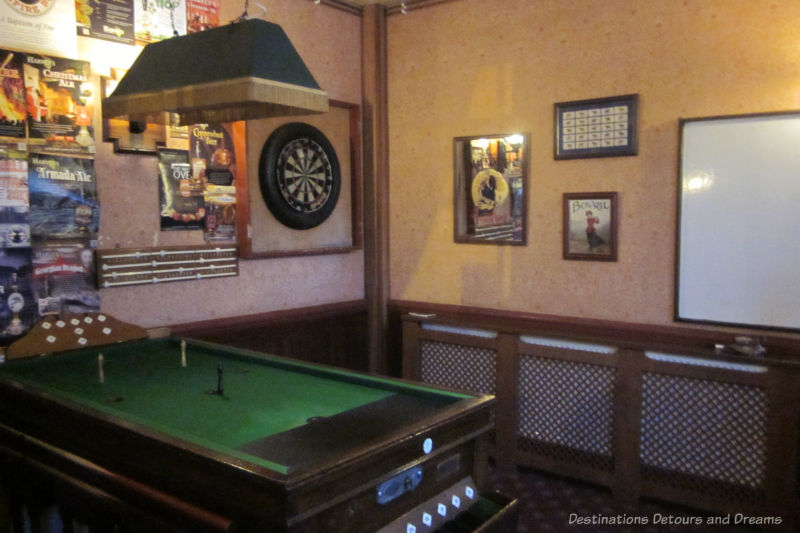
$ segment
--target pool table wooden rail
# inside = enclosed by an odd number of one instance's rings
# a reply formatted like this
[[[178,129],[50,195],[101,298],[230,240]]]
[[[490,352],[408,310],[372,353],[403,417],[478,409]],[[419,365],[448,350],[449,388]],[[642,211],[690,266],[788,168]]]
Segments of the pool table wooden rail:
[[[466,476],[473,476],[480,487],[485,478],[486,436],[491,432],[494,397],[485,395],[466,398],[425,419],[424,423],[408,425],[330,460],[285,474],[148,428],[58,397],[0,376],[0,457],[8,464],[21,464],[20,481],[32,472],[68,492],[65,479],[88,489],[83,495],[72,498],[86,502],[94,490],[100,502],[115,502],[119,514],[134,516],[141,513],[150,517],[149,533],[171,530],[172,524],[192,520],[198,531],[288,531],[299,533],[334,531],[338,533],[374,531]],[[423,466],[425,482],[417,490],[389,504],[380,506],[375,500],[375,486],[396,473],[415,465]],[[437,445],[431,454],[423,454],[423,441],[430,437]],[[443,475],[441,464],[456,464]]]
[[[177,533],[189,530],[199,533],[224,533],[233,531],[232,521],[127,477],[110,471],[82,458],[20,433],[0,424],[0,463],[3,472],[1,481],[7,482],[15,492],[11,497],[18,501],[16,507],[28,506],[32,532],[36,533],[44,529],[38,523],[40,514],[34,511],[59,503],[65,533],[73,531],[73,520],[92,525],[95,530],[141,531]],[[23,530],[22,517],[17,516],[15,530]]]

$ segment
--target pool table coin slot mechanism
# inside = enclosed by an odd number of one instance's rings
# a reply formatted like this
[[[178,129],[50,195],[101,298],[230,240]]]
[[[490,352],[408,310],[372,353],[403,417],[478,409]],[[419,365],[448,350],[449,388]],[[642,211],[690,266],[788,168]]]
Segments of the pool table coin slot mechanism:
[[[378,533],[415,533],[447,531],[494,533],[508,533],[516,530],[518,502],[495,492],[484,495],[480,494],[473,479],[468,476],[398,518],[378,531]]]

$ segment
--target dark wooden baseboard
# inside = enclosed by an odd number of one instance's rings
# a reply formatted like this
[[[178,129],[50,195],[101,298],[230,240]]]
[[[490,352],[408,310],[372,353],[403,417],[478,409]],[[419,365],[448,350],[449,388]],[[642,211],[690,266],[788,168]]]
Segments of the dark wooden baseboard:
[[[365,300],[357,300],[284,310],[173,325],[169,328],[173,334],[217,343],[360,371],[367,371],[369,367],[367,336],[367,309]]]

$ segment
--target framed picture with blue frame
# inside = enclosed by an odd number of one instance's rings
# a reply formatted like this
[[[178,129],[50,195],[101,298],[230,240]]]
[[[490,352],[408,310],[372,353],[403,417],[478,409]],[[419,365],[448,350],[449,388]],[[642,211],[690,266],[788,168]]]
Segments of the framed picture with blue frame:
[[[554,160],[566,159],[638,155],[637,118],[638,94],[620,96],[556,103],[554,107]]]

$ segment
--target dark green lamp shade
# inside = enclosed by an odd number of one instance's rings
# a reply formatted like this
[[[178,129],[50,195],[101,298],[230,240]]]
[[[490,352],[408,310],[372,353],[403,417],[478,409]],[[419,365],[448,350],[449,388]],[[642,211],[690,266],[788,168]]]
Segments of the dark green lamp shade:
[[[179,115],[181,124],[216,123],[279,116],[328,112],[329,106],[327,94],[319,86],[281,27],[259,19],[245,19],[222,27],[178,37],[147,45],[110,96],[103,99],[103,118],[123,117],[151,122],[163,122],[163,111]]]

